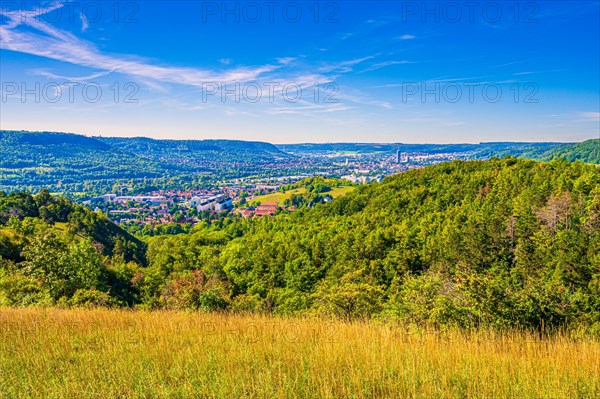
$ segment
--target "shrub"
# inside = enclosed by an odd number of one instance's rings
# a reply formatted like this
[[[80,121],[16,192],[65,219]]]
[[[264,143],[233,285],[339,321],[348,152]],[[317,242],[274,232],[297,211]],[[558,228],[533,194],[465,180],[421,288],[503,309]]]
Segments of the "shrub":
[[[118,305],[117,301],[113,298],[107,293],[100,291],[96,289],[78,289],[69,301],[70,305],[77,307],[93,308],[100,307],[112,307]]]
[[[229,295],[225,284],[216,278],[207,279],[205,275],[199,270],[193,270],[176,274],[168,281],[161,295],[161,305],[168,309],[213,311],[225,309],[229,302]]]
[[[341,318],[348,320],[369,317],[381,311],[384,292],[380,287],[365,282],[361,276],[363,271],[358,270],[344,275],[338,284],[330,284],[326,281],[318,287],[317,291],[313,296],[315,303],[314,310],[318,313],[324,314]]]
[[[265,301],[259,294],[255,293],[256,294],[243,294],[235,296],[232,301],[230,305],[230,310],[243,313],[248,312],[260,312],[265,310]]]
[[[39,306],[50,305],[53,303],[50,293],[36,279],[30,278],[19,273],[9,274],[0,268],[0,306],[11,306],[22,307],[35,305]]]

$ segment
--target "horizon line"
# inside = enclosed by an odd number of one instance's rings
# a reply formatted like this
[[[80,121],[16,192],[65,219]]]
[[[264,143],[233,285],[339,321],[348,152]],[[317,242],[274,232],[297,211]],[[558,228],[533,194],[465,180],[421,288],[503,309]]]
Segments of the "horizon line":
[[[17,130],[11,129],[0,129],[0,133],[5,132],[30,133],[45,133],[73,135],[91,138],[105,138],[128,139],[145,139],[161,141],[214,141],[218,140],[229,141],[236,141],[260,143],[265,143],[277,146],[296,145],[311,145],[315,144],[320,145],[350,144],[393,145],[461,145],[501,144],[503,143],[520,144],[541,144],[545,143],[558,144],[566,144],[579,143],[591,140],[598,140],[600,137],[596,138],[590,138],[579,141],[491,141],[469,142],[389,142],[368,142],[358,141],[354,142],[350,141],[330,142],[332,141],[322,142],[305,142],[283,143],[277,143],[260,140],[234,139],[230,138],[158,138],[146,136],[109,136],[70,132],[48,131]]]

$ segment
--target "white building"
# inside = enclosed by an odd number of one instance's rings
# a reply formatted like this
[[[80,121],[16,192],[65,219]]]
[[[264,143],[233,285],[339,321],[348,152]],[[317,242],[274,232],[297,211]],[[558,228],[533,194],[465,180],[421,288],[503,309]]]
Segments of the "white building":
[[[232,199],[223,195],[219,195],[211,197],[201,198],[197,201],[196,208],[198,212],[206,211],[207,210],[222,211],[233,207]]]
[[[215,206],[215,211],[221,211],[229,209],[233,207],[232,199],[230,198],[226,198],[217,203],[216,201]]]
[[[168,202],[168,200],[163,196],[117,196],[114,201],[116,202],[125,203],[131,201],[138,203],[143,203],[153,205],[161,205],[159,204]]]

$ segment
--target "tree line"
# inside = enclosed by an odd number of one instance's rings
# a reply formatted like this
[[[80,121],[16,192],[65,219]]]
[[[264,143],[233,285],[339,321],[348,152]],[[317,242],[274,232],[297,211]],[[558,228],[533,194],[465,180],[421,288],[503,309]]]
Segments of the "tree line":
[[[0,195],[0,304],[12,306],[47,305],[82,306],[122,306],[210,311],[266,312],[278,314],[317,314],[346,319],[371,318],[422,325],[442,325],[540,328],[581,325],[600,331],[600,172],[596,166],[557,160],[545,163],[509,157],[484,161],[456,161],[410,171],[386,178],[382,183],[369,184],[331,202],[277,216],[253,219],[230,218],[204,222],[179,235],[159,235],[141,240],[129,235],[100,215],[45,193]]]

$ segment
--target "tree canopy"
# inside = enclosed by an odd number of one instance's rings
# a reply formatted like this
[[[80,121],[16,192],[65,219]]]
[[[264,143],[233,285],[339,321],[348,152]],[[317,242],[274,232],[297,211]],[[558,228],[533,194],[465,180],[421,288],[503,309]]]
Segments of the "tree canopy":
[[[0,196],[0,255],[3,259],[0,285],[0,302],[19,305],[52,302],[61,294],[72,303],[117,303],[132,306],[241,311],[260,311],[281,314],[320,314],[347,319],[371,317],[423,325],[457,325],[465,327],[483,324],[499,327],[521,326],[534,328],[580,324],[600,328],[600,171],[596,166],[559,160],[546,163],[507,157],[485,161],[452,162],[410,171],[386,178],[383,182],[363,186],[331,202],[300,209],[293,213],[250,220],[235,218],[202,223],[182,234],[146,238],[148,247],[121,233],[108,249],[96,246],[102,236],[95,231],[105,218],[62,200],[20,193]],[[133,245],[143,250],[144,262],[133,252],[124,260],[123,249]],[[44,252],[52,259],[52,267],[43,265]],[[96,220],[91,231],[80,219]],[[61,232],[58,220],[68,223],[69,229]]]

